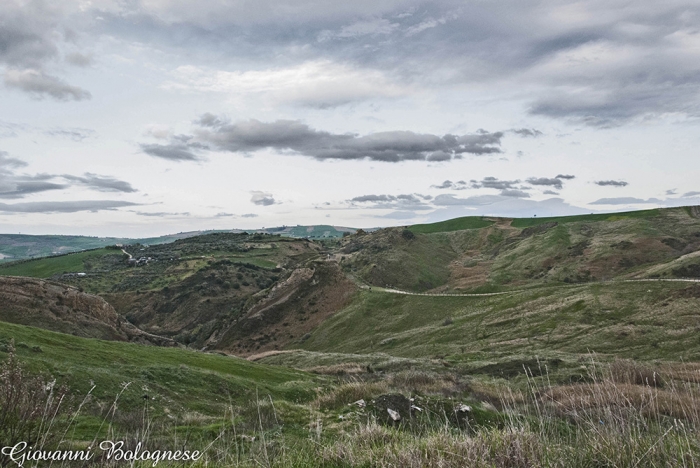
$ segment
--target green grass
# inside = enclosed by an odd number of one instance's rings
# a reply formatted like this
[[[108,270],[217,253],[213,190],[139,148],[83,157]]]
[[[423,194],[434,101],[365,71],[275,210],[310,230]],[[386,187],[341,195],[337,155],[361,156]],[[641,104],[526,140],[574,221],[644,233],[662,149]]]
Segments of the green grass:
[[[490,226],[494,223],[481,217],[463,217],[435,223],[413,225],[408,228],[411,232],[425,234],[441,232],[448,232],[469,229],[478,229]]]
[[[205,353],[179,348],[166,348],[82,338],[35,328],[0,322],[0,342],[5,350],[10,339],[14,339],[18,356],[32,371],[50,375],[69,386],[72,392],[83,396],[94,382],[93,396],[101,401],[111,401],[126,383],[132,382],[121,401],[125,408],[139,407],[142,394],[151,394],[157,411],[193,411],[216,416],[231,402],[247,402],[257,393],[291,401],[305,401],[312,397],[315,378],[305,373],[279,367],[253,363],[240,358]],[[0,360],[7,356],[0,350]]]
[[[661,215],[661,210],[657,209],[650,210],[643,210],[626,212],[582,215],[557,217],[527,218],[516,218],[511,222],[511,226],[518,228],[526,228],[550,222],[555,222],[562,224],[577,222],[586,222],[615,221],[623,219],[649,218]]]
[[[11,276],[26,276],[40,278],[48,278],[56,274],[60,274],[66,272],[84,272],[86,269],[85,261],[95,260],[107,255],[123,255],[119,251],[104,248],[59,256],[17,262],[5,264],[0,264],[0,275]]]
[[[480,297],[431,297],[398,295],[379,291],[364,291],[355,302],[320,325],[303,344],[303,348],[310,351],[346,353],[383,353],[406,358],[445,356],[457,363],[488,356],[495,358],[524,354],[546,356],[562,355],[575,356],[591,352],[641,359],[700,360],[700,341],[695,334],[694,302],[675,300],[680,290],[695,287],[680,283],[614,283],[540,287],[504,295]]]

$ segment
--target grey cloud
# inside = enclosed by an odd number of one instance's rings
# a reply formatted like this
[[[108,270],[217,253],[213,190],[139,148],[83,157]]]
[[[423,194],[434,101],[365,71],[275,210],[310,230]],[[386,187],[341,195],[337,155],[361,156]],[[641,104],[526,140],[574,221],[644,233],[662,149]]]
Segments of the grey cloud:
[[[570,180],[575,179],[575,175],[559,174],[555,177],[558,179]]]
[[[231,213],[222,212],[215,214],[215,217],[219,218],[224,217],[235,217],[235,215]]]
[[[470,182],[472,188],[490,188],[500,190],[507,190],[516,189],[515,185],[520,183],[520,180],[511,180],[513,181],[499,180],[498,178],[490,176],[484,178],[480,181],[472,180]]]
[[[700,195],[700,192],[696,191],[689,191],[691,192],[687,192],[682,195],[682,198],[690,197],[694,197],[695,196]]]
[[[135,203],[123,201],[105,200],[86,200],[82,201],[46,202],[27,202],[10,204],[0,203],[0,212],[13,213],[70,213],[84,211],[91,211],[112,210],[122,207],[139,205]]]
[[[200,148],[193,147],[185,143],[176,143],[164,145],[158,144],[141,144],[140,146],[142,151],[148,155],[164,159],[178,162],[183,161],[199,161],[203,158],[194,152],[200,149]]]
[[[101,14],[103,33],[166,50],[184,51],[214,61],[222,57],[256,59],[275,65],[295,60],[323,59],[387,71],[398,82],[436,87],[441,85],[487,83],[496,79],[538,88],[527,96],[531,113],[593,125],[617,125],[639,117],[656,116],[671,112],[694,116],[700,114],[700,79],[697,50],[692,39],[700,6],[692,2],[638,2],[622,8],[615,2],[586,2],[577,4],[575,13],[569,3],[549,0],[508,2],[506,6],[491,2],[468,3],[452,1],[420,2],[409,0],[370,2],[271,2],[260,0],[253,9],[247,2],[212,2],[197,5],[187,2],[126,2]],[[580,59],[595,56],[598,46],[611,54],[599,53],[601,60]]]
[[[541,186],[551,186],[557,189],[561,190],[563,186],[562,180],[558,178],[543,178],[545,177],[537,178],[528,178],[526,181],[532,185]]]
[[[669,196],[672,195],[676,195],[677,193],[676,189],[670,189],[665,191],[665,194]]]
[[[542,192],[544,193],[542,194],[551,195],[559,195],[559,193],[551,190],[546,190]]]
[[[210,114],[205,114],[198,120],[192,141],[216,150],[232,152],[251,152],[268,148],[283,152],[289,151],[321,160],[331,159],[352,160],[370,159],[375,161],[394,162],[413,160],[444,161],[459,157],[466,153],[477,155],[499,153],[503,132],[492,133],[482,130],[470,135],[443,135],[419,134],[409,131],[395,131],[379,132],[361,136],[354,134],[335,134],[314,129],[299,121],[283,120],[267,123],[252,119],[235,123],[229,123]],[[150,154],[167,149],[166,153],[173,150],[191,160],[194,155],[189,147],[192,143],[182,143],[174,142],[170,145],[141,145]]]
[[[433,188],[442,189],[450,189],[454,186],[453,185],[452,181],[449,180],[445,180],[444,182],[438,185],[434,185],[430,186]]]
[[[510,130],[514,133],[520,136],[525,137],[538,137],[543,135],[544,134],[540,131],[535,129],[522,128],[520,129],[516,129]]]
[[[16,69],[8,69],[4,75],[4,79],[5,85],[12,88],[16,88],[28,93],[37,98],[42,98],[48,96],[60,101],[67,101],[72,100],[79,101],[91,98],[91,94],[87,91],[75,86],[70,85],[58,78],[47,74],[39,70],[33,69],[18,70]]]
[[[160,217],[181,216],[186,216],[184,217],[190,216],[190,212],[148,212],[136,211],[135,213],[140,216],[151,217]]]
[[[531,196],[530,195],[522,190],[513,189],[510,189],[506,190],[501,190],[500,194],[503,196],[513,198],[528,198]]]
[[[83,177],[68,175],[62,175],[63,178],[78,184],[83,185],[95,190],[103,192],[117,192],[132,193],[138,191],[128,183],[109,176],[102,176],[90,173],[85,173]]]
[[[419,194],[408,194],[392,195],[382,194],[380,195],[365,195],[352,198],[348,201],[351,205],[362,204],[363,207],[375,209],[420,210],[427,210],[432,208],[426,201],[431,200],[432,196]]]
[[[438,185],[432,185],[431,188],[444,189],[463,190],[469,187],[466,182],[462,180],[458,181],[454,183],[449,180],[445,180],[444,182]]]
[[[15,176],[0,180],[0,198],[5,199],[11,199],[22,198],[31,194],[48,191],[68,188],[68,185],[46,181],[42,176]]]
[[[603,181],[595,181],[595,185],[603,186],[624,187],[628,185],[628,183],[624,181],[609,180],[605,180]]]
[[[247,213],[249,214],[244,214],[240,217],[247,218],[253,218],[258,217],[258,215],[253,213]]]
[[[639,204],[651,204],[662,203],[662,200],[655,198],[651,198],[646,200],[638,198],[630,197],[618,197],[614,198],[602,198],[590,203],[590,205],[616,205]]]
[[[57,48],[40,25],[41,18],[32,17],[17,10],[13,11],[0,7],[0,12],[4,17],[0,25],[0,61],[15,66],[36,66],[57,54]]]
[[[259,191],[251,191],[252,196],[250,201],[256,205],[263,206],[267,206],[275,204],[276,202],[272,194],[270,193]]]
[[[91,189],[104,192],[118,192],[131,193],[137,191],[128,183],[109,176],[102,176],[86,172],[82,177],[66,174],[62,175],[44,174],[27,175],[23,174],[16,174],[13,169],[26,166],[25,162],[18,159],[8,157],[7,153],[0,151],[0,199],[12,199],[21,198],[31,194],[53,190],[66,189],[73,185],[85,186]],[[63,179],[60,183],[55,179]],[[64,181],[70,184],[63,183]]]
[[[365,195],[361,196],[355,197],[349,201],[354,202],[362,203],[367,202],[382,202],[395,201],[397,197],[389,195]]]
[[[14,167],[14,168],[26,166],[28,164],[21,160],[14,158],[9,157],[7,152],[0,151],[0,175],[2,175],[5,167]]]

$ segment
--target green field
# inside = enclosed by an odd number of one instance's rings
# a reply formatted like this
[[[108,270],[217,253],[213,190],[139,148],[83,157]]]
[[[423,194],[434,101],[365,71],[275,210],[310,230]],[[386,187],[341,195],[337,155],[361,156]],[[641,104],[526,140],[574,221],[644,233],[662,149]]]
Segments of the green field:
[[[0,264],[0,275],[15,276],[26,276],[40,278],[48,278],[54,275],[75,272],[86,272],[86,267],[91,268],[90,265],[97,262],[103,257],[109,255],[115,255],[122,256],[121,252],[109,249],[101,248],[82,252],[33,260],[29,260],[3,264]]]
[[[662,210],[656,209],[650,210],[642,210],[626,212],[597,214],[577,215],[573,216],[553,217],[531,218],[516,218],[511,222],[511,226],[519,228],[531,227],[550,222],[556,222],[562,224],[578,222],[589,222],[614,221],[626,219],[649,218],[659,216]]]

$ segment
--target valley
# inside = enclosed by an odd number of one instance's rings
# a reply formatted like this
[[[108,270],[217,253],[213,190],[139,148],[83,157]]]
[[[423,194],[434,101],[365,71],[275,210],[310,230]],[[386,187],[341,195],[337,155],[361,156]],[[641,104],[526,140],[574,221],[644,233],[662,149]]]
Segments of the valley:
[[[700,448],[695,429],[700,421],[700,313],[700,222],[697,206],[600,215],[516,219],[475,217],[314,239],[287,237],[261,232],[212,232],[157,244],[139,243],[111,245],[76,253],[0,264],[0,359],[11,351],[32,372],[53,376],[77,395],[85,395],[94,383],[91,401],[77,421],[74,443],[81,444],[107,409],[124,382],[137,392],[124,391],[124,414],[109,427],[126,435],[142,429],[134,415],[148,407],[156,438],[167,440],[186,427],[203,440],[215,433],[237,450],[237,459],[215,458],[212,463],[277,466],[377,466],[365,457],[370,453],[387,466],[404,466],[399,455],[421,445],[427,453],[452,450],[470,458],[480,443],[491,450],[513,437],[533,464],[489,462],[483,466],[538,466],[572,451],[580,461],[568,466],[620,466],[631,460],[641,466],[675,465],[674,450],[696,461]],[[615,444],[635,442],[649,457],[637,460],[612,451]],[[592,439],[586,424],[614,413],[609,432]],[[392,441],[390,451],[381,453],[365,437]],[[689,428],[668,436],[675,417]],[[625,433],[626,424],[647,425],[642,433]],[[460,466],[458,459],[435,455],[448,466]],[[392,421],[382,404],[402,416]]]

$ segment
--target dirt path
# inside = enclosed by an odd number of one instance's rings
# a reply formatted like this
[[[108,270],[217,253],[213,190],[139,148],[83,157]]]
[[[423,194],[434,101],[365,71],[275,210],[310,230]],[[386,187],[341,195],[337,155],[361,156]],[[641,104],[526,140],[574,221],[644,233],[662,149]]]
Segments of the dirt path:
[[[489,293],[418,293],[393,289],[373,287],[366,285],[360,285],[361,289],[377,292],[383,292],[387,293],[417,296],[444,297],[481,297],[494,296],[522,292],[527,290],[522,289]],[[700,279],[679,278],[677,279],[639,279],[617,280],[602,282],[579,283],[582,284],[600,284],[619,283],[642,282],[683,282],[700,283]],[[560,285],[563,287],[572,285]]]

